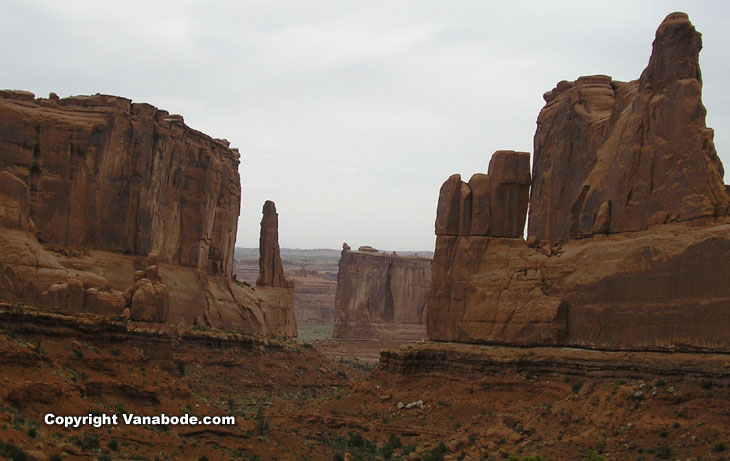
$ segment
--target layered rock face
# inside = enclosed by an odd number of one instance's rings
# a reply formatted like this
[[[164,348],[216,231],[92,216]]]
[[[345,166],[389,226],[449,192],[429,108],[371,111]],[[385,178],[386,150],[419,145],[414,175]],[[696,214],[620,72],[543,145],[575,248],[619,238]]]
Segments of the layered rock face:
[[[461,181],[459,175],[453,175],[442,185],[437,209],[436,226],[437,241],[433,264],[433,278],[430,290],[427,326],[429,337],[436,340],[493,342],[508,338],[517,343],[557,343],[565,334],[566,304],[559,299],[547,295],[535,287],[534,281],[541,276],[526,258],[529,249],[521,238],[526,218],[530,183],[529,153],[497,150],[490,160],[488,174],[474,174],[468,184]]]
[[[701,98],[702,83],[698,55],[702,45],[701,37],[684,13],[673,13],[666,18],[657,31],[649,64],[638,80],[627,83],[615,81],[606,76],[581,77],[574,82],[560,82],[555,89],[545,94],[546,104],[538,116],[528,234],[539,239],[559,243],[600,233],[614,233],[644,230],[653,225],[727,214],[730,201],[723,180],[723,169],[713,143],[713,130],[705,126],[705,110]]]
[[[29,186],[31,214],[43,242],[130,254],[146,255],[153,250],[159,251],[161,261],[201,269],[212,275],[231,273],[236,230],[240,204],[239,154],[224,140],[217,140],[187,127],[180,116],[123,98],[103,95],[63,98],[35,99],[25,93],[4,91],[0,95],[0,152],[0,169],[12,173]]]
[[[460,185],[459,231],[456,235],[439,233],[439,224],[452,219],[454,198],[455,181],[452,176],[442,188],[437,217],[437,241],[428,311],[428,335],[435,340],[530,345],[564,345],[615,349],[730,350],[730,290],[726,281],[730,279],[730,223],[727,188],[722,182],[723,169],[712,142],[712,130],[705,126],[698,61],[701,39],[683,12],[669,15],[658,29],[649,65],[637,82],[621,83],[604,76],[583,77],[572,83],[562,82],[545,96],[546,104],[538,118],[527,243],[514,231],[507,239],[464,232],[471,188]]]
[[[247,333],[284,334],[292,328],[276,325],[283,305],[281,293],[240,289],[232,283],[233,252],[240,202],[239,154],[224,140],[217,140],[186,126],[180,116],[123,98],[103,95],[59,98],[53,94],[46,100],[21,91],[1,91],[0,98],[0,242],[5,250],[0,257],[0,299],[73,311],[121,315],[130,306],[132,320],[198,323]],[[148,264],[147,256],[153,256],[156,264]],[[141,269],[143,277],[132,276]]]
[[[297,270],[291,272],[290,277],[295,284],[293,303],[297,324],[334,324],[334,310],[336,290],[336,272],[333,278],[330,274],[323,274],[313,271]]]
[[[425,309],[431,277],[431,259],[415,256],[403,256],[381,253],[368,247],[360,251],[351,251],[349,246],[344,243],[337,278],[337,289],[335,297],[335,319],[333,337],[341,339],[417,339],[425,337]]]
[[[528,203],[530,180],[530,154],[525,152],[505,151],[496,151],[489,162],[488,174],[477,173],[466,183],[462,181],[460,175],[452,175],[441,187],[438,204],[436,223],[436,236],[449,235],[453,236],[466,235],[504,237],[521,237],[523,232]]]

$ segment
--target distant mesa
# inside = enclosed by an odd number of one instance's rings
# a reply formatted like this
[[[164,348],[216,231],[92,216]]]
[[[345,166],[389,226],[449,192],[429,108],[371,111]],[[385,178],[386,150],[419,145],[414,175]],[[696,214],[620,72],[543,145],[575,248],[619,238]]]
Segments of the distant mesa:
[[[376,249],[371,246],[365,245],[364,246],[360,246],[358,249],[358,251],[362,252],[379,253],[379,250]]]
[[[435,224],[437,239],[427,314],[428,336],[434,340],[521,345],[560,345],[613,349],[730,351],[730,265],[730,225],[728,187],[722,181],[724,171],[713,142],[713,130],[706,127],[698,56],[702,39],[683,12],[668,15],[657,31],[649,64],[639,79],[625,84],[602,75],[582,77],[573,82],[562,81],[546,95],[534,139],[534,163],[530,179],[528,154],[500,150],[493,155],[487,174],[475,174],[467,184],[455,174],[441,187]],[[530,197],[527,243],[521,237],[528,207],[527,193]]]
[[[431,259],[415,256],[400,256],[393,254],[382,253],[370,246],[360,246],[357,251],[351,251],[350,246],[344,242],[337,277],[337,288],[335,298],[334,337],[340,339],[374,339],[409,340],[425,338],[426,303],[431,279]]]
[[[240,155],[226,140],[215,139],[185,125],[183,117],[126,98],[104,95],[38,98],[26,91],[0,90],[0,248],[0,301],[78,312],[128,316],[133,321],[195,324],[251,334],[295,336],[290,289],[276,284],[255,290],[232,281],[234,247],[241,197],[238,168]]]

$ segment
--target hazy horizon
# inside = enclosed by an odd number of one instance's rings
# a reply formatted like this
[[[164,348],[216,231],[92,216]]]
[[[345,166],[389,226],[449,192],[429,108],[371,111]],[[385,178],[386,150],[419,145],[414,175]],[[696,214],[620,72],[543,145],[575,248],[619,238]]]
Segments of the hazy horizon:
[[[703,37],[703,50],[700,55],[708,126],[715,129],[715,146],[726,167],[730,165],[730,110],[728,49],[730,30],[730,4],[720,1],[616,1],[611,4],[575,1],[548,2],[404,1],[398,2],[250,1],[238,2],[181,0],[177,1],[102,3],[85,0],[58,1],[6,0],[0,7],[6,65],[0,71],[4,88],[28,90],[42,97],[53,91],[60,96],[101,93],[119,95],[183,115],[188,126],[217,138],[225,138],[241,151],[242,206],[236,247],[257,248],[263,201],[275,200],[279,214],[279,238],[282,249],[341,249],[342,242],[403,251],[433,251],[434,223],[439,186],[453,173],[468,179],[473,173],[485,172],[492,153],[500,148],[531,152],[536,119],[544,102],[542,96],[561,80],[574,80],[581,75],[606,74],[623,81],[637,79],[648,62],[655,30],[669,12],[685,11]]]

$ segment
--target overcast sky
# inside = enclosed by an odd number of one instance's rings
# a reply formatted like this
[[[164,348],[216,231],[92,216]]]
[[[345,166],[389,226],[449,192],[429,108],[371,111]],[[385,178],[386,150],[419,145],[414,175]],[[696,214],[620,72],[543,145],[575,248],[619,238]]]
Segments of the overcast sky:
[[[723,162],[730,168],[730,1],[560,1],[273,1],[63,1],[3,0],[0,4],[1,87],[33,91],[38,96],[107,93],[126,97],[183,115],[188,125],[212,136],[227,139],[241,151],[242,204],[237,246],[257,247],[263,201],[275,200],[279,214],[281,247],[300,248],[339,248],[344,240],[353,246],[369,244],[382,249],[433,250],[435,214],[439,185],[454,172],[467,179],[475,172],[485,172],[492,152],[501,149],[531,151],[536,118],[544,102],[541,95],[561,80],[573,80],[582,75],[607,74],[618,80],[636,80],[648,61],[655,30],[667,13],[684,10],[704,37],[701,58],[708,125],[716,129],[715,143]]]

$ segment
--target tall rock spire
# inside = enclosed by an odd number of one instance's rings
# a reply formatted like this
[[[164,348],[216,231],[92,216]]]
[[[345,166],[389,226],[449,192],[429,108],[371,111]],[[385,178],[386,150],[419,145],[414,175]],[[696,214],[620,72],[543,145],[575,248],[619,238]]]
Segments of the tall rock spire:
[[[274,201],[265,201],[263,208],[263,215],[261,223],[260,243],[259,248],[260,253],[259,262],[259,275],[256,284],[258,286],[267,286],[289,288],[290,284],[284,277],[283,265],[281,260],[278,239],[278,215],[276,211],[276,207]]]
[[[699,66],[699,52],[702,46],[701,37],[684,13],[672,13],[665,18],[657,31],[649,64],[638,80],[626,83],[612,80],[609,76],[583,76],[574,82],[563,81],[545,95],[546,104],[539,115],[535,143],[528,235],[541,240],[564,242],[571,238],[582,238],[601,233],[617,233],[643,230],[655,225],[727,214],[730,201],[723,180],[723,168],[713,143],[714,131],[705,125],[706,111],[701,98],[702,81]]]

